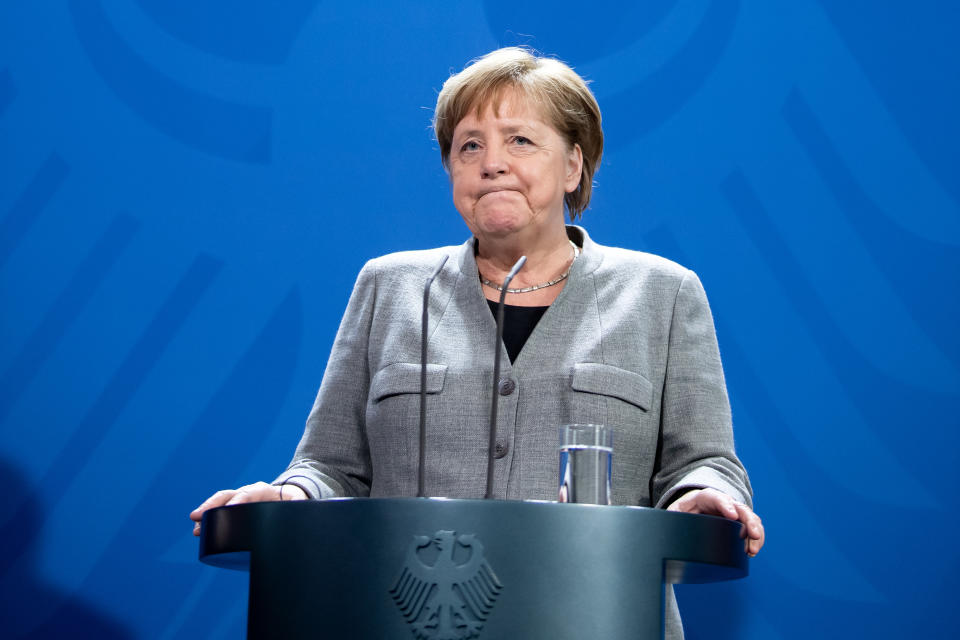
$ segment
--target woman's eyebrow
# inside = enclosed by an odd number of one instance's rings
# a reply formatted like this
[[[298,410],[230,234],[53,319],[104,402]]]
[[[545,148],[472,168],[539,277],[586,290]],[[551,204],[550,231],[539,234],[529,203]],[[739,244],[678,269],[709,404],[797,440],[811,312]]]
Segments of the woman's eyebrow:
[[[498,129],[499,133],[506,134],[510,134],[525,131],[531,131],[531,127],[525,123],[516,122],[518,123],[506,123]],[[468,137],[483,137],[484,133],[481,129],[472,129],[468,130],[457,132],[454,139],[460,139]]]
[[[472,129],[470,130],[462,131],[458,133],[456,137],[460,138],[465,137],[482,136],[483,132],[478,129]]]

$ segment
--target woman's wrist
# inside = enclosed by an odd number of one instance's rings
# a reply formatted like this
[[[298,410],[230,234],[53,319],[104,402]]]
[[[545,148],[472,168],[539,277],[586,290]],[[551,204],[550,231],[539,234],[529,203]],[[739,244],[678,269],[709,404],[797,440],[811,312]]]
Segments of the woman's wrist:
[[[306,488],[294,479],[301,478],[310,479],[302,476],[291,476],[278,483],[279,491],[279,497],[281,501],[300,500],[308,500],[313,498]]]

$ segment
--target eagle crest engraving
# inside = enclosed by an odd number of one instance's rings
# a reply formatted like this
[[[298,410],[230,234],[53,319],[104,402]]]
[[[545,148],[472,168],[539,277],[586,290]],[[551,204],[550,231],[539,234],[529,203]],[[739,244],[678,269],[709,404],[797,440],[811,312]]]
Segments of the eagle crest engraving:
[[[478,638],[484,622],[489,615],[502,586],[489,564],[485,561],[483,545],[471,533],[457,536],[455,531],[439,530],[432,536],[415,536],[407,555],[405,566],[389,592],[412,629],[415,640],[457,640]]]

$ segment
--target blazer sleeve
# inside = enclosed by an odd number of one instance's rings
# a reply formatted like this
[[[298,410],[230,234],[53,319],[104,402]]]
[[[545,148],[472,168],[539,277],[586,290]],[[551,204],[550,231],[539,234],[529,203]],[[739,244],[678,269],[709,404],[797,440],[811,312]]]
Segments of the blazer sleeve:
[[[657,507],[665,508],[681,494],[691,489],[714,488],[748,505],[752,505],[752,490],[745,470],[735,453],[730,409],[712,315],[702,284],[694,272],[688,270],[678,289],[671,322],[661,411],[660,440],[654,474],[651,481],[651,497]]]
[[[369,496],[372,469],[365,429],[365,414],[370,381],[368,343],[377,294],[377,278],[375,265],[369,261],[359,274],[335,339],[321,385],[306,424],[306,428],[288,468],[272,484],[290,483],[298,486],[314,499],[342,496]]]

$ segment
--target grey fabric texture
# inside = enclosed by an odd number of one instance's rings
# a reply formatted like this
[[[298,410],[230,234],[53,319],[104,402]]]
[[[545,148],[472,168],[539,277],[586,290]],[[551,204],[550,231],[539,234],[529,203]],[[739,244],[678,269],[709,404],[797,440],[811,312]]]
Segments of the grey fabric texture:
[[[567,235],[584,249],[574,264],[563,290],[538,323],[512,366],[502,343],[502,377],[515,381],[514,391],[499,397],[497,433],[506,453],[495,462],[494,494],[498,499],[556,500],[558,485],[558,426],[569,423],[600,423],[614,428],[613,503],[666,508],[676,496],[692,488],[713,487],[749,505],[753,496],[745,470],[735,454],[730,410],[712,316],[697,274],[666,259],[644,253],[597,245],[581,227],[569,226]],[[417,489],[421,305],[423,284],[444,254],[451,256],[431,289],[427,393],[426,494],[454,498],[482,498],[485,490],[495,326],[480,285],[472,239],[460,246],[393,254],[371,260],[361,270],[336,337],[320,389],[290,467],[274,482],[305,475],[317,483],[297,482],[315,498],[339,496],[415,496]],[[671,588],[667,590],[667,638],[683,637]]]

